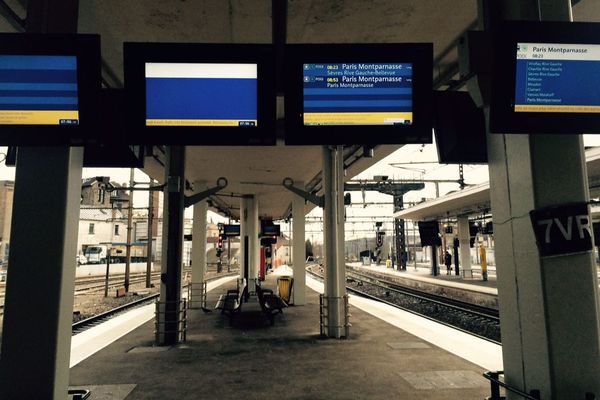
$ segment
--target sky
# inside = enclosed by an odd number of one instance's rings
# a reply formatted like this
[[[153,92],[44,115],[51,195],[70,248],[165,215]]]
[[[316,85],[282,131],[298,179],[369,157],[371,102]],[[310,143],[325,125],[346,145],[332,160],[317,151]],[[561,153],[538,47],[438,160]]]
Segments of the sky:
[[[446,165],[438,164],[438,157],[435,143],[426,145],[405,145],[400,149],[363,172],[353,179],[371,180],[375,175],[388,175],[390,179],[421,179],[432,180],[436,179],[457,180],[459,176],[459,165]],[[373,192],[366,192],[364,201],[360,192],[351,192],[353,206],[346,207],[345,240],[368,238],[373,240],[376,230],[375,221],[383,222],[383,228],[389,236],[393,234],[393,204],[386,204],[372,205],[368,203],[392,203],[392,196]],[[489,182],[488,165],[464,165],[464,176],[466,184],[473,185]],[[312,241],[322,242],[321,209],[315,208],[307,216],[306,236]],[[420,201],[424,198],[429,199],[436,197],[436,188],[434,183],[425,183],[425,190],[408,192],[404,197],[405,204],[412,201]],[[452,191],[459,190],[459,183],[439,183],[439,195],[443,196]],[[600,146],[600,135],[583,135],[585,147],[590,147]],[[434,161],[430,164],[407,164],[411,162],[428,162]],[[369,205],[363,207],[363,201]]]
[[[389,180],[434,180],[438,179],[447,180],[459,180],[459,165],[446,165],[438,164],[438,157],[435,143],[426,145],[406,145],[357,176],[352,180],[372,180],[375,175],[387,175]],[[383,222],[382,229],[389,235],[393,235],[393,196],[374,192],[365,192],[363,197],[362,192],[351,192],[352,200],[352,205],[346,208],[346,215],[345,236],[347,240],[367,238],[371,239],[375,237],[375,222]],[[464,171],[465,183],[470,184],[478,184],[488,181],[488,170],[486,165],[464,165]],[[319,233],[322,229],[321,222],[316,222],[322,215],[322,210],[314,208],[308,216],[307,231],[307,237],[319,243],[322,239]],[[420,202],[424,198],[428,199],[436,197],[436,183],[426,183],[424,190],[408,192],[404,197],[405,204],[412,202]],[[439,195],[442,196],[447,193],[459,189],[459,183],[439,183]]]

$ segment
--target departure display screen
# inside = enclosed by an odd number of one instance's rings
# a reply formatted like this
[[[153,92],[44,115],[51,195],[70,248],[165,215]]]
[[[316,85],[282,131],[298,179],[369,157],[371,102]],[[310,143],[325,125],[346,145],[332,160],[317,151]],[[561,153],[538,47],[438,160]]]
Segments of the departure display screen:
[[[47,55],[0,55],[0,125],[79,125],[79,104],[77,74],[77,56]]]
[[[413,76],[412,63],[319,63],[317,64],[303,64],[303,117],[305,126],[324,125],[336,126],[347,125],[413,125]]]
[[[257,64],[219,63],[145,63],[146,107],[146,126],[198,126],[257,127]]]
[[[563,44],[541,43],[517,43],[516,64],[515,99],[514,112],[548,112],[571,113],[600,113],[600,45],[594,44]]]

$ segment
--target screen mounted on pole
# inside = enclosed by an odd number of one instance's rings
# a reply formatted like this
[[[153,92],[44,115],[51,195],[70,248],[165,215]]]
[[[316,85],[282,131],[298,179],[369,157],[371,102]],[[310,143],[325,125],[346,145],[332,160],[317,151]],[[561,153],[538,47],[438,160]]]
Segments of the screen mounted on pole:
[[[421,246],[437,246],[441,245],[441,239],[439,236],[439,225],[438,221],[419,221],[418,224],[419,233],[421,241]]]
[[[146,92],[146,126],[204,126],[257,127],[257,64],[182,63],[145,63]]]
[[[590,90],[590,86],[595,87],[600,87],[600,45],[584,45],[549,43],[517,43],[516,54],[515,107],[515,112],[535,112],[596,113],[600,112],[600,92],[596,90]]]
[[[432,44],[381,44],[325,45],[309,44],[303,45],[288,45],[286,53],[286,91],[285,95],[286,123],[285,144],[311,145],[432,143],[431,98],[432,76]]]
[[[130,130],[136,134],[135,142],[151,144],[213,145],[271,145],[275,143],[275,96],[273,79],[274,69],[271,46],[263,45],[157,43],[124,43],[125,63],[125,83],[130,113]]]
[[[600,85],[600,23],[546,22],[513,22],[505,22],[494,36],[495,55],[492,85],[492,100],[490,112],[490,128],[493,133],[545,133],[576,134],[600,132],[600,93],[597,89]]]
[[[46,145],[83,144],[89,141],[99,142],[100,136],[95,128],[98,120],[98,100],[100,89],[100,39],[98,35],[64,35],[14,34],[2,33],[0,37],[0,145]]]
[[[412,104],[412,63],[379,63],[324,63],[320,64],[304,64],[303,91],[303,114],[305,126],[316,125],[356,125],[411,125],[413,121]]]
[[[77,75],[77,56],[23,55],[0,55],[0,125],[76,125],[79,121],[79,113]]]

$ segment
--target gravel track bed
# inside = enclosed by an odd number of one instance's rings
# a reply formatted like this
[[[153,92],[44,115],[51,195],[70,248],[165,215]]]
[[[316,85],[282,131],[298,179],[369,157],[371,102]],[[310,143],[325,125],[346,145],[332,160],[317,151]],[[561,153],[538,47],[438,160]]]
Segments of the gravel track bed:
[[[438,321],[500,343],[500,328],[499,323],[483,317],[477,316],[435,303],[430,302],[407,295],[383,288],[379,286],[355,280],[347,280],[347,287],[360,291],[398,306],[399,307],[424,316],[433,320]]]
[[[80,321],[111,310],[115,308],[154,294],[159,293],[160,287],[158,279],[154,279],[153,282],[154,287],[150,288],[145,288],[145,281],[130,285],[130,293],[123,297],[116,298],[114,289],[109,290],[109,297],[104,298],[103,291],[87,292],[82,293],[75,296],[73,319],[73,323]],[[218,274],[215,272],[208,272],[205,278],[210,279],[227,273],[226,270]]]

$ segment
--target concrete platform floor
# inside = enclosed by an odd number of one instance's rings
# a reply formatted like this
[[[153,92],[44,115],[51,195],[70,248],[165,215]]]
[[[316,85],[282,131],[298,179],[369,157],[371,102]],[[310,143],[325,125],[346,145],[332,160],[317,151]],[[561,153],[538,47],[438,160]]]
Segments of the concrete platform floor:
[[[255,297],[245,304],[240,319],[230,327],[228,318],[217,312],[206,314],[199,310],[189,311],[187,343],[172,347],[153,347],[153,322],[147,323],[72,368],[70,375],[71,386],[88,387],[94,385],[91,399],[312,399],[436,399],[453,400],[482,399],[489,394],[489,385],[481,375],[483,369],[399,329],[356,308],[351,309],[351,337],[347,340],[319,339],[318,294],[307,288],[308,305],[291,307],[276,317],[274,327],[261,315]],[[219,294],[232,287],[233,283],[209,292],[209,305],[214,305]],[[275,277],[269,275],[265,287],[275,287]]]

